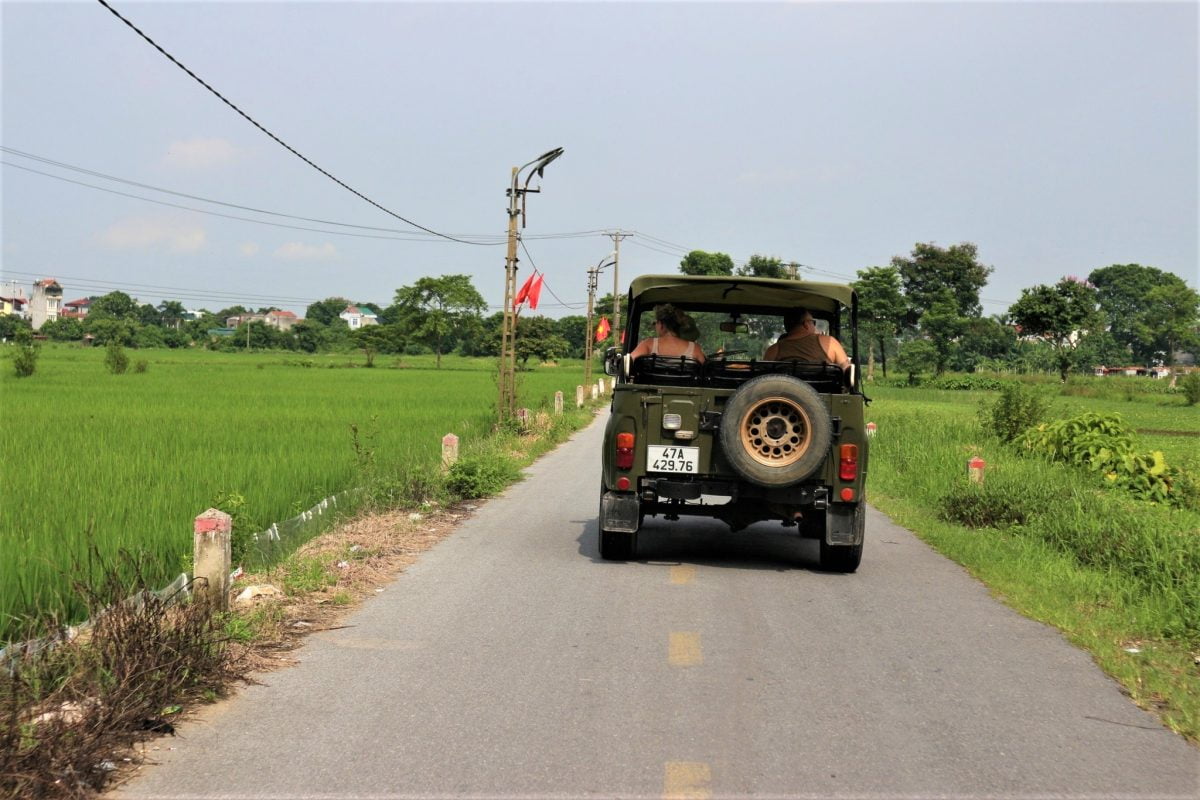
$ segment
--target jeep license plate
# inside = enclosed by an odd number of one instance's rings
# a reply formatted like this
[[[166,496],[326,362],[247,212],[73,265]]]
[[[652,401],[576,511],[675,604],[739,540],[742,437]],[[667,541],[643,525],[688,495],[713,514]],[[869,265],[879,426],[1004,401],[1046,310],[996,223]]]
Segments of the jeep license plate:
[[[647,450],[647,463],[649,472],[683,473],[697,474],[698,470],[699,447],[683,447],[671,445],[666,446],[648,445]]]

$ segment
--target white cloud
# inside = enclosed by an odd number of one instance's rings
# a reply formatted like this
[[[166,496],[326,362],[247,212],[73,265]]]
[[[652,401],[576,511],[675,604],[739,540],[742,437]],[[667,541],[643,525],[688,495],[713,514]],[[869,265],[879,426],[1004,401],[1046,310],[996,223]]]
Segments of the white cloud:
[[[243,256],[250,257],[257,255],[260,250],[259,244],[252,242],[248,242],[240,245],[239,247],[239,251]]]
[[[336,258],[338,254],[334,244],[327,242],[319,245],[315,245],[298,242],[293,242],[282,245],[274,252],[273,257],[284,260],[328,260]]]
[[[193,223],[145,218],[129,218],[115,223],[102,233],[99,239],[103,245],[116,249],[144,249],[165,248],[172,252],[189,253],[201,250],[207,242],[207,234],[203,228]]]
[[[200,169],[225,165],[233,162],[237,156],[237,152],[229,140],[213,138],[193,138],[193,139],[171,142],[162,162],[168,166],[195,169]]]

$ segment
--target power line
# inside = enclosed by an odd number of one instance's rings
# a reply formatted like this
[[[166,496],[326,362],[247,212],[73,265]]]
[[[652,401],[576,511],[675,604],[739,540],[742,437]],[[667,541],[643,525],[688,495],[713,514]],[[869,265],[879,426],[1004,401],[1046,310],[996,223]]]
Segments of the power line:
[[[421,225],[394,212],[350,186],[321,167],[289,145],[246,113],[184,65],[146,34],[112,7],[106,0],[96,0],[105,8],[124,23],[169,60],[245,119],[277,143],[328,178],[378,209],[414,227],[441,238],[465,244],[480,245],[480,243],[454,237]]]
[[[542,285],[558,302],[559,306],[567,308],[579,307],[583,304],[569,304],[562,300],[545,281],[545,273],[542,271],[543,279]],[[519,244],[529,260],[531,266],[535,272],[540,272],[537,267],[532,256],[529,252],[525,244],[523,239],[519,239]]]
[[[0,145],[0,151],[17,156],[60,168],[128,185],[176,196],[257,213],[315,223],[388,233],[413,234],[407,230],[355,224],[302,216],[269,210],[177,191],[116,176],[9,147]],[[503,234],[489,234],[487,235],[463,235],[472,238],[485,238],[489,236],[495,238],[496,242],[479,242],[483,244],[503,244]],[[62,177],[13,164],[8,164],[41,175],[67,181]],[[123,195],[152,202],[161,202],[137,195]],[[112,191],[86,183],[78,183],[81,185],[106,191]],[[426,236],[421,238],[411,240],[426,240]],[[246,219],[238,216],[233,219]]]

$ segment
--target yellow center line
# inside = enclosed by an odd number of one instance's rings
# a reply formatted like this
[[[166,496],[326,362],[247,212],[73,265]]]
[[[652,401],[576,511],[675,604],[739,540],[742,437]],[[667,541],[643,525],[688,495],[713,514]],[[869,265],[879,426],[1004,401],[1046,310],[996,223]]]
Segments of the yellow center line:
[[[669,636],[668,651],[668,661],[671,666],[680,667],[688,667],[700,665],[703,660],[700,642],[700,634],[693,632],[671,632]]]
[[[712,795],[710,787],[711,781],[711,769],[707,763],[697,762],[666,762],[664,773],[664,788],[662,796],[663,800],[709,800]]]
[[[670,568],[670,583],[673,585],[682,585],[691,583],[694,579],[697,571],[695,566],[689,565],[675,565]]]

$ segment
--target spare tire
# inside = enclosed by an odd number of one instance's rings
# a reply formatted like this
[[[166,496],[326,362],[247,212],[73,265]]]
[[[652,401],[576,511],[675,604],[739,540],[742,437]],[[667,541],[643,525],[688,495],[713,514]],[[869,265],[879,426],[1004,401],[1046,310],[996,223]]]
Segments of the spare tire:
[[[832,422],[824,401],[811,386],[792,376],[769,374],[757,377],[743,384],[730,398],[721,417],[720,441],[726,459],[737,474],[754,484],[768,488],[786,487],[808,478],[825,463],[832,440]]]

